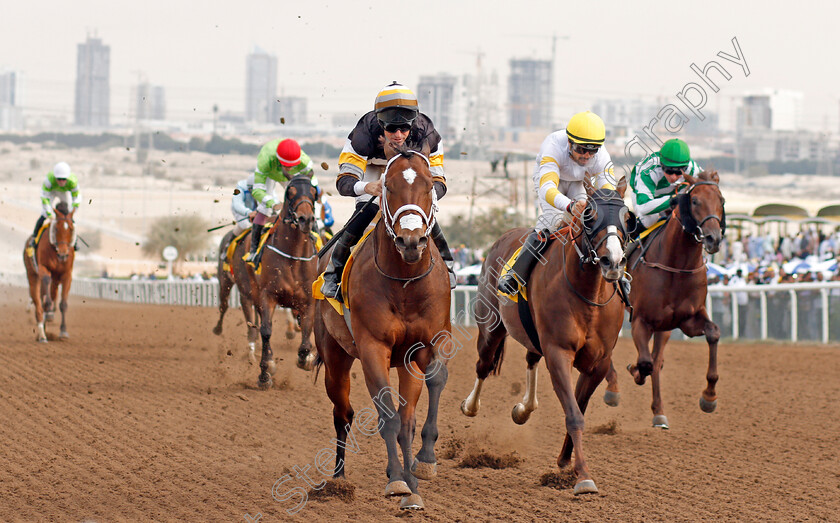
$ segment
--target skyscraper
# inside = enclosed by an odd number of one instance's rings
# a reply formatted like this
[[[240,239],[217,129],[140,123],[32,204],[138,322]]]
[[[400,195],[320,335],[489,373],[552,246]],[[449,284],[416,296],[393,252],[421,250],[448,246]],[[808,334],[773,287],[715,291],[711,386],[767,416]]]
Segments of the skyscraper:
[[[417,93],[420,110],[431,118],[440,134],[444,136],[454,137],[455,133],[453,109],[457,77],[443,73],[436,75],[426,75],[420,77],[417,88]]]
[[[0,71],[0,130],[6,131],[19,129],[22,125],[22,119],[20,107],[20,103],[18,98],[19,76],[15,71]]]
[[[253,52],[247,56],[246,85],[246,121],[261,123],[279,123],[278,110],[276,106],[277,80],[277,58],[256,47]]]
[[[509,125],[514,128],[526,129],[547,128],[551,127],[553,81],[552,76],[552,62],[548,60],[518,59],[510,59],[511,72],[508,81]]]
[[[158,86],[143,82],[137,86],[136,106],[137,116],[138,120],[165,120],[166,115],[165,92],[163,86]]]
[[[304,97],[281,97],[276,99],[276,121],[282,119],[282,123],[286,125],[305,125],[307,122],[307,99]]]
[[[109,125],[110,96],[109,78],[110,72],[110,47],[103,44],[101,39],[88,36],[86,42],[78,45],[77,60],[77,76],[76,81],[74,121],[76,125],[84,126],[105,127]]]

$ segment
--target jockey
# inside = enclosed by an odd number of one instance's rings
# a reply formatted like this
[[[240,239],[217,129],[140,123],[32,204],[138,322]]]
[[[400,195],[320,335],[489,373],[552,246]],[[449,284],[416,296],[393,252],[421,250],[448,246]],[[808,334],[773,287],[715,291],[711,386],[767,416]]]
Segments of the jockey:
[[[430,152],[429,162],[435,191],[439,200],[446,194],[441,138],[429,117],[419,111],[416,94],[404,86],[394,82],[381,90],[376,97],[374,109],[363,116],[349,135],[339,159],[339,171],[336,186],[341,196],[354,196],[356,200],[356,211],[348,222],[336,243],[324,275],[324,283],[321,290],[325,296],[341,300],[339,289],[342,270],[350,254],[351,247],[358,241],[379,210],[377,203],[366,204],[383,193],[380,178],[387,163],[384,148],[386,142],[397,146],[405,144],[410,148],[418,151],[427,146]],[[450,272],[450,285],[455,286],[454,261],[440,226],[437,220],[430,234]]]
[[[697,175],[702,171],[701,167],[691,159],[688,145],[682,139],[672,139],[665,142],[659,151],[648,156],[634,166],[630,176],[630,184],[632,191],[632,205],[636,220],[641,226],[629,227],[635,236],[658,221],[661,212],[669,210],[671,197],[676,194],[679,185],[686,183],[682,174]]]
[[[270,142],[262,147],[258,157],[253,183],[253,197],[257,204],[256,214],[253,220],[251,248],[247,261],[254,266],[258,265],[258,261],[256,254],[262,230],[272,212],[282,209],[282,203],[277,202],[274,192],[274,187],[277,182],[283,183],[298,175],[304,175],[309,177],[313,186],[318,187],[318,182],[311,159],[302,151],[298,142],[292,139],[277,139]]]
[[[575,114],[569,121],[565,131],[555,131],[545,139],[536,158],[535,170],[532,176],[541,211],[535,229],[530,232],[514,265],[498,282],[498,289],[505,294],[513,295],[517,293],[519,285],[525,285],[535,264],[548,245],[548,237],[575,216],[581,216],[586,208],[587,195],[583,180],[589,178],[597,189],[615,189],[616,184],[610,155],[602,146],[605,140],[605,126],[600,117],[590,111]],[[629,284],[622,276],[622,285]]]
[[[318,199],[316,202],[316,210],[315,214],[319,229],[324,231],[331,236],[333,233],[332,226],[335,222],[332,207],[328,200],[328,195],[323,192],[320,187],[317,187]]]
[[[77,179],[66,162],[58,162],[47,175],[41,190],[41,196],[42,214],[38,219],[32,236],[29,241],[29,246],[34,247],[34,240],[46,218],[52,218],[54,214],[53,201],[57,198],[73,210],[79,207],[81,200]]]
[[[251,227],[252,220],[255,218],[258,205],[253,195],[254,180],[255,176],[253,174],[248,177],[239,181],[234,189],[232,198],[231,209],[235,221],[233,232],[234,237],[240,234],[246,229]],[[272,192],[272,196],[276,198]]]

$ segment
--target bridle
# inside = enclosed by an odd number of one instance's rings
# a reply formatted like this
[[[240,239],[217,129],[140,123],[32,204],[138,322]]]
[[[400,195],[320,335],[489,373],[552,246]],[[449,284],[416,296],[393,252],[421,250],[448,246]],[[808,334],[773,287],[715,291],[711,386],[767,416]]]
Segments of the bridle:
[[[698,243],[702,243],[703,239],[702,226],[708,221],[713,219],[719,222],[721,229],[721,234],[725,233],[726,223],[725,219],[724,198],[720,195],[722,215],[710,214],[706,216],[698,222],[692,214],[690,205],[691,201],[691,194],[697,186],[706,185],[710,185],[720,189],[717,183],[710,181],[698,181],[682,191],[678,192],[677,201],[680,213],[680,223],[684,231],[688,234]]]
[[[627,233],[625,223],[625,217],[628,211],[624,202],[617,193],[613,195],[603,195],[603,190],[588,198],[583,214],[580,232],[572,238],[582,266],[589,263],[597,265],[599,257],[596,252],[612,235],[618,239],[623,249]],[[609,231],[593,245],[594,238],[603,230],[612,225],[616,227],[616,231]],[[580,237],[584,249],[579,248],[577,241]],[[617,232],[621,230],[621,237]]]
[[[315,200],[311,195],[311,191],[309,190],[312,186],[310,180],[304,176],[295,176],[289,183],[286,189],[284,199],[287,203],[287,209],[283,219],[284,223],[289,224],[293,227],[297,227],[299,217],[297,213],[298,208],[303,204],[308,204],[312,209],[314,216]],[[297,195],[289,202],[289,192],[292,187],[297,188]]]
[[[421,220],[421,224],[426,227],[424,236],[429,237],[435,222],[435,213],[437,210],[437,197],[433,186],[431,190],[432,202],[431,207],[428,213],[418,205],[412,203],[406,204],[398,208],[396,212],[391,213],[387,198],[387,193],[386,176],[393,162],[403,154],[399,153],[389,160],[381,176],[382,193],[380,198],[381,200],[381,208],[385,229],[392,240],[396,242],[397,237],[393,227],[399,217],[405,213],[414,211],[419,214],[404,215],[400,222],[401,226],[405,228],[404,223],[408,225],[415,225],[417,217]],[[416,151],[408,151],[411,153],[420,156],[430,168],[430,160],[424,155]]]
[[[76,236],[76,231],[72,219],[69,214],[62,215],[60,216],[58,211],[56,211],[56,218],[51,222],[49,230],[49,242],[55,249],[57,254],[59,245],[66,245],[71,246],[75,244]],[[65,241],[57,242],[56,226],[63,221],[72,231],[72,236],[70,241]],[[59,258],[62,258],[62,255],[58,254]],[[68,255],[64,255],[65,258]]]

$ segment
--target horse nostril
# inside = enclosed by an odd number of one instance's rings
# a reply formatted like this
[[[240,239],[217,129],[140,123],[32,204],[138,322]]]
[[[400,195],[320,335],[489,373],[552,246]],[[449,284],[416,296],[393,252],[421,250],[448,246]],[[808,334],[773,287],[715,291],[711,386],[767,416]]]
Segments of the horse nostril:
[[[404,249],[405,247],[405,242],[403,238],[398,236],[395,241],[396,245],[399,249]]]
[[[420,238],[418,242],[418,247],[422,249],[424,249],[426,246],[428,242],[428,238],[424,236]]]

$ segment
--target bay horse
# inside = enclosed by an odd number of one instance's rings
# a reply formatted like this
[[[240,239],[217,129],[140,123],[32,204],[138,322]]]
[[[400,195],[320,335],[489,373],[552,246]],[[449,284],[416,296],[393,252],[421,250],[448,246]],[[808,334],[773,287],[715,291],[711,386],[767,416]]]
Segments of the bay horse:
[[[313,328],[314,301],[311,286],[317,275],[317,249],[312,233],[315,222],[314,205],[317,198],[316,190],[308,177],[300,175],[290,179],[285,192],[283,206],[268,234],[260,262],[260,274],[256,274],[252,266],[246,265],[251,289],[251,295],[259,316],[262,347],[258,385],[264,389],[270,388],[276,367],[270,343],[273,316],[277,306],[291,308],[301,328],[301,342],[298,349],[297,367],[310,371],[314,366],[315,354],[310,354],[312,346],[310,338]],[[250,242],[259,240],[249,236],[241,247],[243,251],[250,246]]]
[[[258,337],[259,324],[253,299],[247,265],[242,258],[247,251],[246,242],[247,236],[239,241],[229,261],[230,270],[225,270],[224,266],[227,248],[234,237],[233,231],[229,231],[221,240],[219,250],[220,254],[218,264],[217,272],[219,283],[219,319],[213,330],[213,334],[220,335],[223,331],[223,319],[229,306],[229,296],[234,285],[238,288],[240,305],[246,322],[249,353],[250,360],[255,361],[255,348]]]
[[[24,250],[23,259],[27,274],[30,294],[35,310],[37,329],[37,342],[48,342],[45,330],[45,309],[50,319],[56,302],[59,284],[62,288],[60,307],[61,314],[60,338],[69,338],[66,323],[66,313],[68,306],[68,297],[72,280],[72,271],[74,262],[76,234],[73,219],[74,211],[70,211],[65,202],[61,202],[54,208],[55,218],[51,219],[46,236],[42,235],[35,248],[37,264]],[[49,285],[49,291],[45,288]]]
[[[320,365],[324,365],[326,391],[334,406],[333,413],[337,444],[334,478],[343,478],[346,440],[354,419],[354,411],[349,401],[351,367],[356,359],[361,360],[366,385],[377,411],[367,407],[358,413],[357,431],[367,435],[381,434],[387,450],[387,483],[384,493],[385,497],[401,497],[400,509],[424,509],[423,501],[418,491],[418,479],[430,479],[436,475],[435,443],[438,436],[437,420],[440,396],[448,377],[445,361],[451,356],[450,290],[447,268],[437,249],[428,239],[435,221],[436,199],[426,151],[410,151],[404,146],[394,150],[388,144],[385,148],[389,161],[382,175],[381,217],[367,240],[356,249],[352,269],[345,281],[349,285],[348,310],[343,317],[327,301],[317,300],[316,309],[315,336]],[[415,409],[425,381],[429,394],[429,410],[421,433],[422,445],[413,462],[411,455],[415,429]],[[398,393],[391,387],[389,371],[396,366],[399,379]],[[331,256],[327,254],[321,258],[319,270],[324,270]],[[403,466],[398,455],[402,449]]]
[[[719,177],[716,171],[704,171],[695,177],[683,175],[688,185],[676,194],[677,204],[662,231],[646,241],[645,249],[637,248],[631,253],[628,262],[633,284],[629,299],[632,306],[631,333],[638,355],[637,363],[627,366],[637,385],[644,385],[647,376],[651,375],[653,426],[665,429],[669,428],[661,400],[660,374],[664,363],[664,349],[673,329],[679,328],[689,337],[705,335],[709,350],[709,361],[706,375],[707,385],[700,398],[700,407],[703,412],[711,413],[716,409],[717,401],[715,387],[718,380],[717,353],[720,330],[710,319],[706,309],[707,281],[703,250],[711,254],[718,251],[725,229],[724,199],[719,188]],[[609,385],[604,399],[607,404],[614,406],[618,404],[618,387],[616,371],[612,367],[607,377]],[[648,350],[653,335],[653,351]]]
[[[484,382],[490,373],[498,374],[503,359],[506,338],[509,334],[526,348],[527,375],[524,400],[513,408],[512,417],[515,423],[524,424],[536,408],[537,363],[544,357],[554,390],[561,403],[565,415],[566,435],[556,464],[562,469],[569,465],[574,450],[575,494],[598,493],[585,460],[583,446],[584,414],[590,398],[607,373],[622,324],[624,309],[615,283],[624,273],[625,262],[623,247],[626,236],[624,221],[627,210],[622,198],[627,185],[622,183],[617,190],[587,188],[588,199],[586,210],[581,217],[574,218],[569,228],[558,231],[559,238],[546,247],[526,285],[528,315],[523,319],[519,311],[522,294],[516,302],[497,295],[497,282],[503,267],[531,231],[525,228],[513,229],[504,234],[489,250],[480,275],[477,302],[474,309],[478,325],[476,380],[472,392],[461,404],[462,414],[475,417],[480,407],[479,397]],[[574,390],[572,372],[573,366],[580,373]]]

